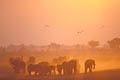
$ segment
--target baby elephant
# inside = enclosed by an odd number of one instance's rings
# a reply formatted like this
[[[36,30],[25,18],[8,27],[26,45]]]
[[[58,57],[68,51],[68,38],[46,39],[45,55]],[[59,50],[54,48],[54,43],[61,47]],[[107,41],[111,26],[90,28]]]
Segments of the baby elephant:
[[[89,59],[85,61],[85,73],[87,73],[89,69],[89,72],[93,72],[92,71],[92,69],[95,69],[95,60],[91,59]]]

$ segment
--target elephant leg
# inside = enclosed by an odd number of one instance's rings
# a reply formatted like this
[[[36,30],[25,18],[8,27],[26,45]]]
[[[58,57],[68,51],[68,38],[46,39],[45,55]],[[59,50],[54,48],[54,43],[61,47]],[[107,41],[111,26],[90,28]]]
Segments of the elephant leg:
[[[85,67],[85,73],[87,73],[87,69],[89,69]]]
[[[92,72],[92,65],[89,67],[89,71]]]
[[[26,71],[24,67],[23,72],[24,75]]]
[[[52,75],[52,71],[49,71],[48,74],[49,75],[51,76]]]
[[[74,69],[74,75],[77,74],[77,71],[78,70]]]
[[[29,76],[31,76],[31,71],[28,71]]]
[[[88,69],[91,71],[89,72],[92,72],[92,68]]]
[[[37,72],[35,72],[35,76],[37,76]]]
[[[62,75],[62,71],[57,72],[60,74],[58,75]]]
[[[15,69],[15,73],[17,74],[21,71],[19,69]]]
[[[14,69],[14,73],[17,73],[17,71],[18,70]]]
[[[67,75],[68,74],[66,70],[64,70],[64,75]]]
[[[73,73],[73,69],[70,70],[70,75],[74,74]]]

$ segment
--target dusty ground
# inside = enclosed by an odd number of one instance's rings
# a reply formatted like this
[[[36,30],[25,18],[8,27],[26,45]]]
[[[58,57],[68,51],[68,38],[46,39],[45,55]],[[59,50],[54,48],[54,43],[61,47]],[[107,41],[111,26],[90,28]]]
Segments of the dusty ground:
[[[115,69],[117,70],[112,70],[100,71],[86,74],[85,76],[85,74],[81,74],[74,76],[54,76],[40,77],[35,76],[29,77],[31,76],[26,76],[22,77],[21,75],[21,77],[13,74],[7,74],[7,76],[2,76],[1,75],[0,80],[120,80],[120,69]]]

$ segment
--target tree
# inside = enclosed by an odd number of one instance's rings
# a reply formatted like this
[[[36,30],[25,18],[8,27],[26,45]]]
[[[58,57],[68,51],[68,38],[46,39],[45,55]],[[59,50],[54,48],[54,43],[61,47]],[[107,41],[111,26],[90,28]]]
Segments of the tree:
[[[120,38],[115,38],[110,41],[108,41],[109,46],[112,48],[120,48]]]
[[[97,48],[95,47],[99,46],[99,41],[94,41],[92,40],[88,42],[88,45],[92,48]]]
[[[48,44],[49,49],[59,49],[60,48],[60,44],[52,43],[49,45]]]
[[[75,46],[78,50],[81,46],[80,44],[76,44]]]

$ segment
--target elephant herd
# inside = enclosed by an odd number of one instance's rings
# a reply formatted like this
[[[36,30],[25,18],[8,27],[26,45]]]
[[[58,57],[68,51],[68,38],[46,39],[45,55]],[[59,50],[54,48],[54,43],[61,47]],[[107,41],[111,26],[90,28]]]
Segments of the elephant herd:
[[[32,75],[33,72],[35,76],[36,75],[45,76],[54,74],[61,75],[74,75],[78,73],[79,73],[80,69],[80,65],[78,60],[74,60],[66,61],[61,64],[51,65],[47,62],[41,62],[37,64],[32,64],[26,65],[26,63],[22,60],[18,60],[11,58],[10,59],[10,64],[12,64],[12,68],[14,69],[15,73],[19,73],[21,72],[25,73],[26,69],[29,75]],[[89,60],[86,60],[84,65],[85,73],[90,72],[92,72],[92,69],[95,69],[95,60],[91,59],[87,59]]]

